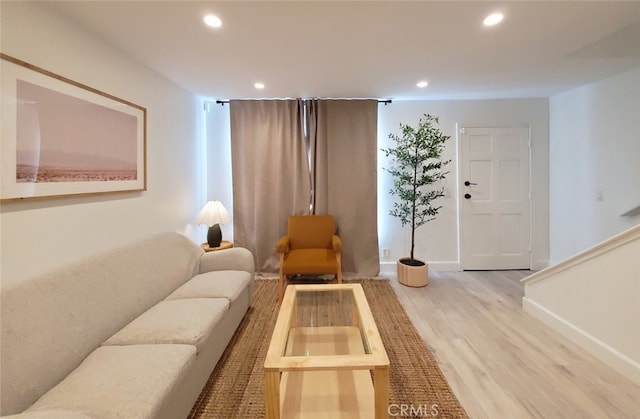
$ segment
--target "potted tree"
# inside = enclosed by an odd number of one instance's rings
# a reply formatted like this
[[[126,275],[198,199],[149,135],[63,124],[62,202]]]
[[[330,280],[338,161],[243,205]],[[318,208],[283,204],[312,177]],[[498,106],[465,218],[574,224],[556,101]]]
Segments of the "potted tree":
[[[393,185],[389,193],[397,198],[389,214],[400,220],[403,227],[409,223],[411,230],[411,245],[410,256],[399,259],[397,263],[398,281],[404,285],[418,287],[428,285],[428,265],[414,256],[416,229],[430,221],[434,220],[442,206],[433,205],[435,200],[444,196],[444,186],[436,186],[449,173],[443,169],[451,160],[443,160],[441,156],[445,148],[445,143],[450,137],[443,134],[436,126],[439,122],[437,117],[425,113],[420,119],[416,127],[400,123],[400,134],[389,134],[389,139],[393,140],[394,146],[382,150],[387,157],[391,157],[391,167],[384,169],[393,177]]]

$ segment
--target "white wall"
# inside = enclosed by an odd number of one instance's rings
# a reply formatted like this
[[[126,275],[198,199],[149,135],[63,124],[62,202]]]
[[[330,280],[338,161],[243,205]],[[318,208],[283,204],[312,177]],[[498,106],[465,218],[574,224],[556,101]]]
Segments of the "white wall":
[[[233,194],[232,175],[230,129],[229,108],[228,103],[223,106],[214,102],[206,103],[207,110],[205,120],[207,144],[206,157],[208,164],[206,168],[207,187],[206,194],[209,200],[220,200],[229,212],[233,215]],[[224,240],[233,241],[233,220],[229,223],[221,226],[222,235]]]
[[[113,247],[164,231],[176,231],[198,237],[200,229],[191,223],[204,201],[201,177],[202,112],[198,98],[151,70],[107,45],[45,5],[28,2],[1,2],[1,48],[2,52],[147,108],[147,170],[148,190],[144,192],[97,195],[80,198],[58,198],[19,202],[2,202],[0,215],[1,279],[3,284],[20,280]]]
[[[640,317],[640,283],[637,278],[640,267],[640,224],[594,246],[579,254],[524,279],[525,293],[523,300],[523,309],[564,336],[578,344],[615,369],[640,385],[640,338],[637,321]]]
[[[388,138],[390,132],[398,133],[399,122],[414,125],[422,114],[429,113],[439,117],[441,130],[451,137],[443,158],[453,159],[449,166],[450,173],[446,182],[447,196],[439,200],[442,207],[437,219],[416,230],[416,257],[429,261],[431,269],[454,270],[460,269],[458,246],[459,231],[457,210],[459,195],[456,125],[471,127],[530,126],[532,133],[531,181],[532,189],[532,227],[531,231],[533,268],[540,269],[548,265],[548,101],[544,99],[518,99],[514,100],[395,101],[387,106],[380,105],[378,136],[379,148],[385,148],[391,145]],[[378,192],[378,208],[380,249],[390,248],[390,257],[381,260],[383,272],[394,272],[396,259],[409,255],[410,245],[410,230],[401,227],[399,220],[388,215],[393,203],[388,192],[392,184],[390,176],[382,169],[387,163],[383,153],[379,153]]]
[[[640,68],[554,96],[550,100],[550,213],[550,246],[551,262],[556,263],[640,222],[640,215],[620,216],[640,204],[640,94]],[[601,201],[597,200],[598,195],[603,196]]]

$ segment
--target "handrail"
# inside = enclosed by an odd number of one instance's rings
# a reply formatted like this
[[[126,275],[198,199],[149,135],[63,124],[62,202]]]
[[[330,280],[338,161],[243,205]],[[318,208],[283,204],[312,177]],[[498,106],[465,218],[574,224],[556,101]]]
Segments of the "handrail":
[[[640,239],[640,224],[630,228],[577,254],[549,267],[535,273],[521,280],[521,282],[528,285],[557,274],[579,264],[583,263],[609,251],[636,240]]]

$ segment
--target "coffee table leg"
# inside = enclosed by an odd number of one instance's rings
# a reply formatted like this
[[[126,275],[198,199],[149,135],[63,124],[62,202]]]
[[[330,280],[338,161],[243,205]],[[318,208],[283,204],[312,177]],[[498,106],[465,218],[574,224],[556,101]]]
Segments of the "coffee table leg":
[[[374,368],[374,387],[375,409],[375,419],[388,419],[389,391],[389,366],[386,367]]]
[[[280,396],[279,392],[280,386],[280,372],[276,370],[277,371],[265,371],[265,397],[266,419],[279,419],[280,415]]]

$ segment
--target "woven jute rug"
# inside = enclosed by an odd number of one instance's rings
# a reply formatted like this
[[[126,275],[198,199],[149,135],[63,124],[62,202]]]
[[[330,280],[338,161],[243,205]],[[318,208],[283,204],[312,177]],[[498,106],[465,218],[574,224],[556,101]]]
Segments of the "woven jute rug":
[[[390,382],[389,417],[413,417],[468,418],[467,414],[458,401],[430,353],[399,302],[388,280],[382,279],[362,279],[353,281],[361,283],[385,347],[390,363]],[[253,303],[214,370],[191,412],[189,418],[265,418],[263,365],[279,309],[277,302],[277,281],[268,279],[257,279]]]

